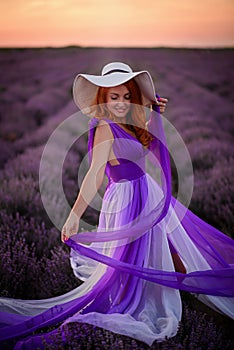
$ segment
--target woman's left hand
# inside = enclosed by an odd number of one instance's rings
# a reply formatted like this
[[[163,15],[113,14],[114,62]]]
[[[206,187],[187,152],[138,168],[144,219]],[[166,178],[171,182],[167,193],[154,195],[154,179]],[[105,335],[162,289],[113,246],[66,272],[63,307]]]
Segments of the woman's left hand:
[[[160,113],[160,114],[164,113],[166,108],[167,102],[168,104],[168,99],[160,97],[160,98],[157,99],[157,103],[155,103],[158,107],[159,105]]]

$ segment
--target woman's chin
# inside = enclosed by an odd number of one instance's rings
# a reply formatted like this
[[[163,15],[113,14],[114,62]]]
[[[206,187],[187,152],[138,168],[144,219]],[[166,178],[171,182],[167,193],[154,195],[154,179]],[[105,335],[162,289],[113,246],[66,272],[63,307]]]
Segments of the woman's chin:
[[[127,114],[128,113],[115,113],[115,117],[116,117],[120,119],[126,118]]]

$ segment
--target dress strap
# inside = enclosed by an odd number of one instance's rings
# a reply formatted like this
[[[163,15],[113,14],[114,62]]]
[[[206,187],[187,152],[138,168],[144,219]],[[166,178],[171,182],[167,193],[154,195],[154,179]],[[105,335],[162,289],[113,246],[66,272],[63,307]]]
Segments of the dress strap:
[[[88,152],[89,162],[91,165],[92,155],[92,151],[93,147],[94,139],[96,128],[101,120],[102,120],[106,121],[109,125],[113,134],[114,138],[117,137],[117,131],[115,127],[114,129],[114,123],[110,120],[106,118],[99,119],[99,118],[94,117],[90,120],[89,124],[89,128],[88,145]]]

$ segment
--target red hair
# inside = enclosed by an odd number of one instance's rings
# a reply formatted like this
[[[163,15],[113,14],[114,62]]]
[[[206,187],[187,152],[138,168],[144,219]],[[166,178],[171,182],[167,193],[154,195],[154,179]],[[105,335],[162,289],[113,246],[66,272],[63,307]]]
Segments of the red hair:
[[[128,124],[124,124],[126,128],[135,133],[137,139],[141,142],[143,146],[148,147],[148,146],[152,139],[146,128],[146,114],[143,105],[142,99],[142,95],[139,87],[137,83],[134,79],[129,80],[129,81],[122,84],[128,89],[131,95],[131,100],[132,106],[130,111],[127,116],[127,120]],[[105,117],[109,119],[114,121],[115,117],[107,108],[105,104],[106,104],[107,100],[107,94],[108,88],[104,87],[99,87],[93,104],[95,107],[96,117],[101,119],[101,118]]]

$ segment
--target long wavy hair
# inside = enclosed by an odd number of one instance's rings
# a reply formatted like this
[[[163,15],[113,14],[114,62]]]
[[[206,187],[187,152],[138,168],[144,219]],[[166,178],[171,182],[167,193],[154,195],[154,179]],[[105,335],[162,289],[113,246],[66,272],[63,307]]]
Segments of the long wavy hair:
[[[152,139],[152,137],[149,133],[146,126],[146,115],[142,100],[142,95],[139,87],[137,83],[134,79],[132,79],[122,84],[129,90],[131,97],[131,108],[126,117],[128,123],[124,124],[127,129],[135,133],[137,139],[141,142],[143,146],[148,147],[148,146]],[[111,120],[115,121],[115,115],[109,111],[106,106],[107,98],[107,94],[108,88],[104,87],[99,87],[94,101],[93,102],[93,106],[95,106],[95,113],[97,118],[107,118]]]

